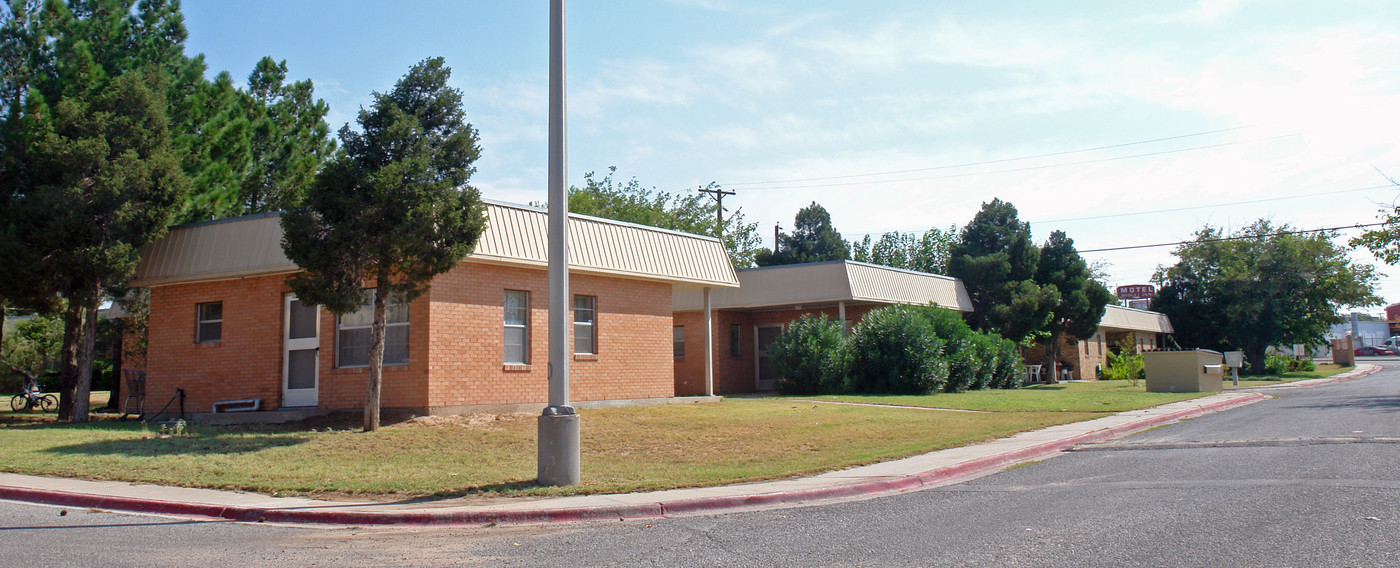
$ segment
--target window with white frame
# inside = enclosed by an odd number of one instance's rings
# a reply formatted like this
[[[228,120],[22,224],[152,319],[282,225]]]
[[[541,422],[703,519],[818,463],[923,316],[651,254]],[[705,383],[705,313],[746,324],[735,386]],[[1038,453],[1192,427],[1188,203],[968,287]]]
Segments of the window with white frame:
[[[506,290],[504,300],[504,364],[529,364],[529,314],[528,291]]]
[[[573,307],[574,354],[597,354],[596,313],[596,300],[595,296],[575,295]]]
[[[675,358],[680,358],[685,356],[685,339],[684,326],[673,326],[673,353]]]
[[[222,302],[197,303],[196,341],[201,343],[216,342],[221,341],[222,315]]]
[[[366,290],[365,299],[357,311],[339,317],[337,325],[337,367],[359,367],[368,366],[371,343],[372,326],[374,317],[373,306],[374,290]],[[383,365],[403,365],[408,363],[409,343],[409,305],[390,297],[386,307],[386,321]]]

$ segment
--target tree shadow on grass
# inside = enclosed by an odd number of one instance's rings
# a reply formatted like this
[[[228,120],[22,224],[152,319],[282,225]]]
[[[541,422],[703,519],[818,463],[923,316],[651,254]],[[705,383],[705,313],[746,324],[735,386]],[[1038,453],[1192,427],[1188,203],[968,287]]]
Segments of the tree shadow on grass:
[[[274,448],[295,446],[310,441],[310,436],[289,435],[269,436],[250,436],[242,435],[201,433],[164,437],[154,433],[138,438],[87,442],[51,448],[43,451],[50,454],[99,456],[106,455],[121,455],[131,457],[151,457],[177,455],[185,456],[246,454]]]

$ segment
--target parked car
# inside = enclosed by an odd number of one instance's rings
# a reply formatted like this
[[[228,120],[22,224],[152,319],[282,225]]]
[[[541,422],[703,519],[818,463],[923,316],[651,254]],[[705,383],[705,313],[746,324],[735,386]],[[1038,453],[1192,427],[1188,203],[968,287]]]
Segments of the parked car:
[[[1385,346],[1364,346],[1354,350],[1354,354],[1358,356],[1385,356],[1396,355],[1397,351],[1395,349]]]

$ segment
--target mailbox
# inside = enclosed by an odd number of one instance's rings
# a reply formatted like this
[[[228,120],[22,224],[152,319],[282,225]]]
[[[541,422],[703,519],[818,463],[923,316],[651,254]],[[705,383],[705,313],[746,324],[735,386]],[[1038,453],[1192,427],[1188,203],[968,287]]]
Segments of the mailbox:
[[[1146,379],[1146,390],[1150,392],[1217,392],[1222,390],[1224,373],[1227,367],[1223,354],[1216,351],[1201,349],[1193,350],[1164,350],[1148,351],[1143,354]]]

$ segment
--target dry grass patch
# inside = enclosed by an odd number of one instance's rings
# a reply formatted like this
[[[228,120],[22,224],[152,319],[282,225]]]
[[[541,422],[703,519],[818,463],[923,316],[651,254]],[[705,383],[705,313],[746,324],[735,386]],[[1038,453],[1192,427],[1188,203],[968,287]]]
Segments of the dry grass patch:
[[[421,418],[368,434],[346,430],[295,431],[192,427],[185,436],[160,438],[157,431],[132,422],[102,421],[83,425],[45,424],[10,425],[0,429],[0,471],[245,490],[274,494],[334,494],[385,499],[474,495],[549,495],[667,489],[782,478],[887,460],[1009,435],[1016,432],[1089,418],[1093,414],[1066,412],[983,414],[931,412],[924,410],[826,405],[779,399],[730,399],[718,403],[601,409],[582,412],[582,484],[565,488],[534,487],[536,422],[533,414]]]

